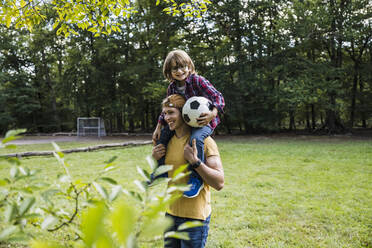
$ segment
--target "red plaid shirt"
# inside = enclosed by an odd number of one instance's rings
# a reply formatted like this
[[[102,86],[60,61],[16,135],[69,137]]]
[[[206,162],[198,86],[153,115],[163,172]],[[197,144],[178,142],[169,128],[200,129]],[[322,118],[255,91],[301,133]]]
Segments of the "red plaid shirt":
[[[168,87],[167,92],[167,96],[174,94],[178,94],[182,95],[187,99],[193,96],[201,96],[205,97],[210,100],[220,113],[224,113],[223,109],[225,105],[224,99],[221,93],[215,89],[213,85],[209,81],[203,77],[195,74],[190,74],[186,80],[185,85],[185,93],[180,92],[178,91],[176,82],[172,82]],[[218,116],[209,123],[209,124],[212,129],[215,129],[220,122],[220,118]],[[162,125],[167,125],[164,119],[164,115],[162,112],[158,120]]]

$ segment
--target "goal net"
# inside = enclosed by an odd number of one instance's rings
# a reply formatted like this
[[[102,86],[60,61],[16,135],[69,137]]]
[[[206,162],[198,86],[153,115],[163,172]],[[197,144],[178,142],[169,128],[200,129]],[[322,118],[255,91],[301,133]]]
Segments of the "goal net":
[[[100,137],[102,136],[106,136],[106,133],[103,119],[102,119],[98,117],[79,117],[77,120],[77,136],[96,136]]]

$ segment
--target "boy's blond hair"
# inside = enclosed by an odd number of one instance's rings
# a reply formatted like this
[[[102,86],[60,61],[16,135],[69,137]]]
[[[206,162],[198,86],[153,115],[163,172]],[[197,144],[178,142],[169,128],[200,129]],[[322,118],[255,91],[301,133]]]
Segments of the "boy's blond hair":
[[[163,67],[163,73],[165,77],[166,78],[170,81],[172,82],[173,81],[172,74],[172,64],[175,64],[177,68],[178,67],[183,67],[187,66],[190,72],[190,74],[194,74],[195,72],[195,67],[193,62],[190,57],[185,51],[181,50],[175,50],[170,52],[169,52],[164,62]]]

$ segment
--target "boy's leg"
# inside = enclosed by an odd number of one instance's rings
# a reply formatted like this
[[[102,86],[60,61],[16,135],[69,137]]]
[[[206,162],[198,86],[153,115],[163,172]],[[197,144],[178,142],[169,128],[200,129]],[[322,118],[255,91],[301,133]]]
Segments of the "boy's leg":
[[[170,130],[168,125],[166,125],[166,126],[162,128],[160,137],[158,141],[157,140],[157,145],[159,144],[163,144],[166,148],[168,144],[168,143],[174,134],[174,133],[175,132]],[[165,164],[165,156],[164,156],[158,160],[158,167]],[[151,174],[151,181],[155,180],[157,178],[161,177],[165,177],[169,176],[165,173],[160,175],[155,178],[153,174]]]
[[[190,144],[192,147],[192,140],[195,139],[196,141],[196,147],[198,151],[198,158],[203,162],[205,162],[204,147],[204,142],[205,138],[206,138],[212,134],[213,130],[212,128],[208,126],[203,126],[205,127],[197,128],[192,128],[192,131],[190,139]],[[185,197],[192,198],[197,196],[204,185],[202,179],[195,170],[191,170],[190,178],[189,179],[188,184],[191,184],[191,188],[189,191],[185,191],[184,194]]]

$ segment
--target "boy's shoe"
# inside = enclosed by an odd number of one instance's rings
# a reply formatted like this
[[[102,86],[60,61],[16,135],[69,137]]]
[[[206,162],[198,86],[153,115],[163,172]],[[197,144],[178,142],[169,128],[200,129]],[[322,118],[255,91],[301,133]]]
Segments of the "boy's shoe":
[[[197,196],[203,188],[204,186],[203,179],[202,181],[200,177],[196,172],[192,172],[189,179],[188,184],[191,184],[191,186],[190,190],[184,192],[183,195],[184,196],[188,198],[193,198]]]

